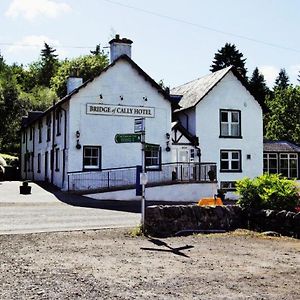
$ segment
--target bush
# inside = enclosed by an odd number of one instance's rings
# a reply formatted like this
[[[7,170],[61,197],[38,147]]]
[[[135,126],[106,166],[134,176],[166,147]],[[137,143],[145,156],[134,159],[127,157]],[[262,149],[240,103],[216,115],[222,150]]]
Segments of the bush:
[[[245,178],[236,182],[236,186],[237,192],[240,196],[238,203],[242,208],[253,210],[267,209],[278,210],[285,210],[294,211],[298,201],[298,194],[296,182],[288,179],[277,174],[265,174],[253,179]]]

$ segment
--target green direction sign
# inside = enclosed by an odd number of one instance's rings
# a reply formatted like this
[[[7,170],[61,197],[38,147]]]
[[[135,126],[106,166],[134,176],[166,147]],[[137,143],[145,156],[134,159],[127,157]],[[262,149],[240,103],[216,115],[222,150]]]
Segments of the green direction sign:
[[[160,146],[155,144],[153,144],[145,143],[145,148],[144,146],[145,151],[158,151]]]
[[[130,134],[116,134],[115,137],[115,142],[118,143],[140,143],[141,141],[141,136],[140,134],[132,133]]]

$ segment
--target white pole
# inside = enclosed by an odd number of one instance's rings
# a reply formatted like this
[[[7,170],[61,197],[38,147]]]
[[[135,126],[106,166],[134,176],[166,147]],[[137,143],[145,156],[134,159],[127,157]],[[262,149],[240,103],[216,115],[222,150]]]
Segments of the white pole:
[[[141,220],[142,230],[144,233],[145,219],[145,200],[146,202],[145,195],[145,184],[143,180],[142,184],[142,188],[141,205]],[[141,133],[142,155],[142,173],[145,174],[145,118],[143,118],[143,129]]]

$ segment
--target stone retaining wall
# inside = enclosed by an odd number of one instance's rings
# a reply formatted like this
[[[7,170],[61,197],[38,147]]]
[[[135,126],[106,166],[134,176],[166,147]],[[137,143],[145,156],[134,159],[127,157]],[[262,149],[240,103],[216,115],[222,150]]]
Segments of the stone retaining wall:
[[[151,206],[146,208],[145,229],[148,234],[155,236],[168,236],[173,235],[181,231],[189,230],[193,231],[202,230],[233,230],[242,226],[242,217],[241,208],[238,206],[231,206],[203,207],[195,205],[179,205],[165,206],[160,205],[156,206]]]
[[[251,213],[244,211],[238,206],[234,205],[211,207],[203,207],[195,205],[160,205],[156,206],[151,206],[146,208],[145,228],[146,232],[153,236],[171,236],[177,233],[187,231],[193,232],[211,230],[219,231],[220,230],[230,231],[239,228],[246,228],[261,232],[268,231],[275,231],[283,235],[291,236],[296,238],[300,238],[300,213],[296,213],[284,211],[277,212],[272,210],[263,210]]]
[[[261,210],[261,211],[249,213],[244,213],[244,217],[248,222],[248,228],[257,231],[261,232],[266,231],[274,231],[279,233],[283,235],[291,236],[296,238],[300,238],[300,212],[296,213],[283,210],[284,211],[265,210]]]

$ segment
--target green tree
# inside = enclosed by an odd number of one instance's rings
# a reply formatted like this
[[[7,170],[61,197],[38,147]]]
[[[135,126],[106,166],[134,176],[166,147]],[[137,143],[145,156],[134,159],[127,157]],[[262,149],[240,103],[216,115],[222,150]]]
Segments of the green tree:
[[[81,56],[77,58],[70,60],[65,60],[58,69],[56,74],[51,80],[51,86],[60,98],[66,95],[66,83],[69,76],[75,76],[83,78],[83,81],[94,78],[99,75],[104,68],[108,65],[108,60],[107,55],[102,54],[100,55],[91,55]]]
[[[267,96],[270,92],[268,87],[267,87],[265,79],[263,75],[259,71],[257,67],[253,70],[252,76],[249,81],[249,87],[251,92],[254,96],[255,98],[260,104],[262,108],[264,113],[268,112],[267,111],[267,108],[265,102]]]
[[[281,69],[279,73],[277,79],[276,77],[275,83],[274,90],[278,88],[283,89],[287,88],[290,84],[289,82],[289,78],[284,68],[282,69]]]
[[[266,102],[269,112],[267,117],[266,132],[266,138],[273,140],[286,140],[294,142],[300,144],[300,86],[292,87],[294,86],[290,86],[285,89],[275,89],[273,97],[268,97]]]
[[[226,43],[224,47],[223,47],[216,53],[215,54],[213,62],[210,69],[211,72],[214,72],[224,68],[233,65],[236,69],[242,76],[243,78],[247,78],[246,73],[247,75],[247,70],[245,67],[245,62],[246,60],[247,59],[243,58],[243,54],[237,50],[235,44]]]
[[[44,43],[44,49],[41,50],[41,67],[39,77],[39,84],[48,87],[50,87],[50,83],[51,79],[57,71],[59,64],[56,52],[56,49],[54,49],[46,43]]]

